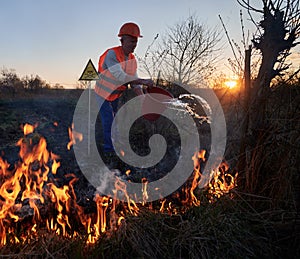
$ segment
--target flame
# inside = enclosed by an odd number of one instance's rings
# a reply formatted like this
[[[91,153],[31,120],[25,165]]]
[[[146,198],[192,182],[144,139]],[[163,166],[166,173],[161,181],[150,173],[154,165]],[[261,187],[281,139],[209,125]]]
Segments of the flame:
[[[23,127],[23,132],[25,136],[34,132],[34,130],[37,126],[38,125],[25,124]]]
[[[95,194],[94,201],[96,207],[96,213],[87,214],[83,207],[78,204],[74,185],[78,180],[73,173],[65,174],[65,184],[58,184],[55,178],[61,165],[59,156],[47,150],[46,139],[35,132],[37,125],[24,124],[23,129],[24,135],[17,143],[19,149],[19,160],[13,168],[4,160],[0,156],[0,245],[5,245],[9,242],[14,244],[28,242],[36,237],[41,226],[46,226],[48,231],[69,238],[73,238],[83,232],[87,236],[85,244],[94,244],[103,233],[107,234],[111,231],[116,231],[121,224],[126,221],[126,215],[138,216],[142,207],[146,208],[157,213],[168,213],[169,215],[181,213],[191,206],[200,206],[200,201],[195,193],[201,176],[201,163],[205,162],[206,150],[201,150],[193,155],[194,171],[186,186],[179,192],[174,193],[171,197],[162,199],[156,204],[148,202],[148,182],[147,178],[142,178],[142,200],[138,204],[128,195],[125,182],[118,178],[115,183],[112,197]],[[214,176],[208,187],[208,191],[211,202],[227,193],[236,186],[237,173],[233,177],[229,172],[229,164],[223,163],[213,172]],[[15,224],[21,224],[24,219],[21,212],[26,209],[26,206],[30,208],[30,213],[32,220],[31,225],[20,234],[16,234]],[[70,142],[68,144],[68,149],[79,140],[83,139],[82,135],[74,130],[74,124],[69,129]],[[117,196],[120,191],[125,199],[121,202]],[[126,173],[127,177],[131,173],[129,169]]]
[[[148,198],[147,187],[148,182],[146,178],[142,178],[142,188],[143,200],[142,205],[143,205],[147,202]]]
[[[55,174],[56,174],[57,170],[60,166],[60,162],[58,162],[55,160],[53,160],[52,169],[52,173]]]
[[[194,193],[198,186],[199,181],[201,177],[201,166],[200,168],[201,163],[205,162],[205,156],[206,152],[205,150],[201,150],[197,152],[196,151],[192,158],[194,166],[194,171],[192,176],[190,180],[190,184],[188,186],[184,186],[183,190],[182,192],[186,194],[185,200],[183,197],[182,199],[182,203],[189,206],[198,206],[200,205],[200,201],[199,201]]]
[[[96,233],[95,238],[97,238],[101,235],[99,234],[102,233],[106,231],[106,213],[109,203],[109,198],[107,197],[102,197],[98,194],[97,193],[95,199],[97,206],[97,221],[95,225]]]
[[[237,186],[237,179],[238,173],[236,172],[234,176],[229,173],[229,166],[226,162],[222,162],[220,166],[216,169],[213,172],[213,178],[210,182],[208,186],[209,200],[210,202],[214,202],[217,198],[218,199],[225,194],[229,193],[230,191],[231,190]]]
[[[70,150],[73,145],[76,144],[76,140],[81,141],[83,140],[83,134],[78,132],[74,129],[74,123],[72,123],[71,129],[70,127],[68,128],[69,138],[70,140],[68,144],[67,145],[67,149]]]

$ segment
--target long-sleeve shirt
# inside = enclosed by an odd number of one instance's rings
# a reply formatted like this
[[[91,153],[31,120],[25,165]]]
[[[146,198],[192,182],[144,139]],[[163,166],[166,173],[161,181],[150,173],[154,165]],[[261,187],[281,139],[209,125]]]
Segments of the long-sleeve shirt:
[[[104,61],[103,67],[104,69],[108,69],[110,72],[118,81],[126,83],[126,82],[130,82],[134,80],[138,79],[137,73],[133,76],[126,73],[125,72],[122,68],[116,57],[115,51],[111,49],[111,50],[108,51]],[[130,86],[133,88],[142,88],[142,86],[140,85],[135,85],[131,84]]]

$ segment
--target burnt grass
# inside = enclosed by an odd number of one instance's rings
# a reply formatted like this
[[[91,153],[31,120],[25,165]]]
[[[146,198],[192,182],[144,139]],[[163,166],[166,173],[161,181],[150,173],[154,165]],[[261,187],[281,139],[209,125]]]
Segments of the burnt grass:
[[[0,125],[1,133],[0,131],[1,145],[0,143],[1,157],[3,158],[11,164],[14,164],[18,157],[19,147],[16,146],[17,141],[24,136],[22,127],[26,124],[37,125],[35,131],[46,139],[47,143],[47,149],[52,152],[58,155],[63,159],[67,159],[67,165],[70,161],[69,156],[66,156],[67,144],[69,142],[68,129],[72,123],[72,118],[77,99],[80,93],[76,93],[76,97],[69,98],[61,95],[59,92],[51,93],[52,92],[43,94],[31,95],[28,97],[17,97],[8,99],[0,100]],[[71,171],[75,171],[73,167]]]
[[[35,132],[40,136],[45,138],[47,143],[47,150],[59,156],[61,165],[56,175],[51,175],[55,180],[58,185],[67,185],[71,178],[66,176],[73,174],[78,178],[74,186],[79,205],[85,206],[86,211],[92,211],[96,209],[95,205],[92,201],[95,190],[87,181],[81,171],[78,165],[72,148],[67,151],[67,145],[70,140],[68,132],[72,125],[74,111],[78,100],[83,91],[81,90],[55,90],[43,89],[38,92],[26,92],[23,94],[10,95],[6,98],[1,98],[0,103],[0,154],[2,158],[10,164],[11,170],[19,160],[19,148],[16,144],[20,138],[24,137],[22,127],[26,124],[36,125]],[[148,142],[150,136],[156,133],[160,133],[166,140],[167,146],[166,154],[159,163],[155,166],[143,169],[130,166],[119,159],[120,173],[124,175],[128,169],[132,172],[127,178],[128,181],[140,182],[144,177],[149,181],[154,181],[166,175],[175,166],[178,159],[180,144],[180,138],[176,127],[165,118],[161,116],[159,119],[150,122],[143,118],[137,120],[132,126],[130,133],[130,143],[133,150],[139,155],[144,156],[150,153]],[[98,117],[96,124],[95,136],[97,143],[98,152],[103,156],[102,147],[102,126]],[[133,97],[135,93],[128,91],[120,101],[120,106]],[[209,131],[207,137],[202,139],[202,142],[209,143]],[[210,148],[208,143],[205,149]],[[25,138],[31,138],[30,134]],[[92,101],[95,101],[92,94]]]
[[[138,217],[128,216],[126,224],[122,224],[119,230],[109,235],[105,235],[93,246],[87,247],[82,239],[67,240],[53,235],[41,235],[29,246],[8,246],[0,248],[0,255],[12,258],[84,258],[261,258],[299,258],[299,207],[295,208],[290,204],[295,202],[299,198],[298,194],[291,193],[297,198],[293,199],[284,195],[285,202],[283,206],[277,204],[269,197],[256,193],[246,193],[244,186],[238,187],[233,192],[234,200],[225,195],[217,202],[210,204],[204,197],[200,207],[193,207],[189,209],[182,215],[157,214],[143,209]],[[54,177],[57,184],[61,186],[68,183],[72,178],[69,174],[74,174],[78,179],[74,185],[78,204],[85,208],[86,213],[96,212],[96,208],[93,199],[95,189],[88,182],[82,174],[74,156],[73,149],[67,151],[67,144],[69,140],[68,130],[72,124],[74,109],[83,90],[50,90],[44,89],[39,92],[26,92],[21,94],[7,95],[0,95],[0,156],[10,164],[12,169],[18,158],[19,147],[15,145],[19,139],[23,137],[22,126],[27,123],[38,126],[35,131],[47,140],[47,149],[60,157],[61,166]],[[226,161],[234,167],[237,157],[240,138],[238,121],[242,118],[239,112],[240,103],[238,96],[220,90],[217,94],[224,109],[227,122],[228,141],[225,156]],[[158,164],[159,172],[155,177],[161,177],[176,164],[177,158],[174,153],[180,144],[180,139],[171,123],[168,128],[172,134],[167,132],[164,136],[168,141],[167,153],[165,159],[170,162]],[[134,133],[130,140],[134,149],[142,155],[146,155],[149,151],[146,141],[153,131],[149,130],[149,123],[142,120],[133,127]],[[136,171],[131,180],[138,181],[143,177],[150,179],[154,169],[150,168],[146,171]],[[209,132],[205,127],[201,142],[209,151]],[[101,124],[98,120],[99,130],[96,137],[101,144]],[[124,170],[135,170],[129,166],[124,164]]]
[[[19,139],[24,137],[23,130],[23,126],[26,124],[36,125],[35,132],[40,136],[45,138],[47,143],[47,150],[59,156],[59,160],[61,165],[56,175],[49,175],[55,178],[55,183],[59,186],[68,185],[72,174],[79,180],[74,185],[78,198],[78,204],[84,206],[87,211],[96,209],[93,203],[85,204],[87,200],[93,196],[95,191],[91,185],[86,180],[81,172],[74,155],[73,149],[68,150],[67,145],[70,140],[68,132],[72,125],[74,109],[83,90],[45,90],[41,93],[27,93],[23,95],[0,100],[0,140],[1,138],[0,151],[1,157],[10,164],[11,170],[19,160],[19,153],[20,149],[16,144]],[[25,138],[31,138],[30,134]]]

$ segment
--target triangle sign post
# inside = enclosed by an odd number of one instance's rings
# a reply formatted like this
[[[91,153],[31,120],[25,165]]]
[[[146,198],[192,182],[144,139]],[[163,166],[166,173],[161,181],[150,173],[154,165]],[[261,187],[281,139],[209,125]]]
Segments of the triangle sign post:
[[[90,58],[86,66],[79,79],[79,81],[89,81],[88,88],[89,88],[88,101],[88,142],[88,155],[90,155],[90,132],[91,114],[90,108],[91,104],[91,81],[100,79],[99,75],[96,69],[91,60]]]
[[[99,79],[99,75],[96,69],[91,60],[90,58],[82,74],[79,79],[81,81],[88,81],[97,80]]]

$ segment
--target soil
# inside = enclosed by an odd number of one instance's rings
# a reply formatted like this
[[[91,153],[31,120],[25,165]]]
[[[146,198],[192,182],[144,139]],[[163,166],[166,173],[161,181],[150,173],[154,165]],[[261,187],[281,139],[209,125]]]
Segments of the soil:
[[[74,110],[78,96],[78,91],[73,98],[68,97],[70,96],[58,95],[56,91],[52,96],[47,96],[46,94],[34,96],[28,98],[16,97],[13,99],[5,99],[0,100],[0,147],[1,157],[5,158],[9,163],[13,163],[18,156],[14,153],[18,152],[17,141],[23,136],[23,132],[22,128],[26,123],[37,126],[35,131],[47,139],[48,150],[58,155],[63,156],[66,152],[66,146],[69,141],[68,130],[72,123],[72,119]]]
[[[68,150],[67,145],[70,139],[69,138],[68,130],[72,124],[74,110],[81,91],[77,90],[52,90],[37,94],[31,94],[28,96],[16,96],[13,98],[0,98],[0,157],[9,163],[9,169],[13,169],[17,162],[20,160],[19,153],[20,148],[16,145],[19,140],[24,137],[23,132],[23,126],[26,124],[36,125],[34,133],[45,138],[47,143],[47,150],[59,156],[59,160],[61,164],[55,176],[55,180],[58,185],[68,184],[71,179],[70,175],[74,175],[78,179],[74,186],[76,190],[78,199],[80,204],[87,208],[93,208],[93,204],[85,204],[89,197],[92,197],[94,193],[93,187],[89,184],[81,173],[74,156],[73,150]],[[32,138],[29,134],[26,138]],[[50,177],[54,177],[52,174]]]
[[[65,185],[69,178],[65,175],[75,174],[78,179],[76,189],[80,191],[79,200],[85,201],[89,199],[82,196],[91,197],[94,193],[94,189],[86,180],[82,174],[74,156],[73,149],[67,151],[67,145],[69,141],[69,137],[68,130],[72,124],[74,111],[82,90],[45,90],[44,92],[5,97],[1,96],[0,101],[0,156],[5,160],[13,167],[19,159],[18,153],[20,148],[16,144],[19,139],[23,137],[23,133],[22,126],[28,123],[36,126],[35,132],[44,137],[47,142],[47,149],[60,157],[60,161],[61,165],[56,176],[58,181]],[[142,120],[133,127],[135,132],[130,138],[131,148],[141,155],[147,155],[149,152],[148,140],[152,133],[161,133],[167,140],[168,145],[166,155],[156,167],[141,170],[133,168],[121,162],[124,174],[127,170],[131,170],[130,181],[139,181],[145,177],[150,181],[156,180],[162,177],[172,169],[177,162],[180,145],[180,139],[176,130],[171,124],[163,123],[164,118],[161,118],[151,125],[146,120]],[[101,145],[101,135],[98,130],[96,138]],[[206,139],[201,139],[201,143],[205,143]],[[98,150],[101,154],[100,144]],[[161,125],[167,125],[161,129]],[[208,139],[211,137],[204,134]],[[101,129],[101,122],[98,128]]]

